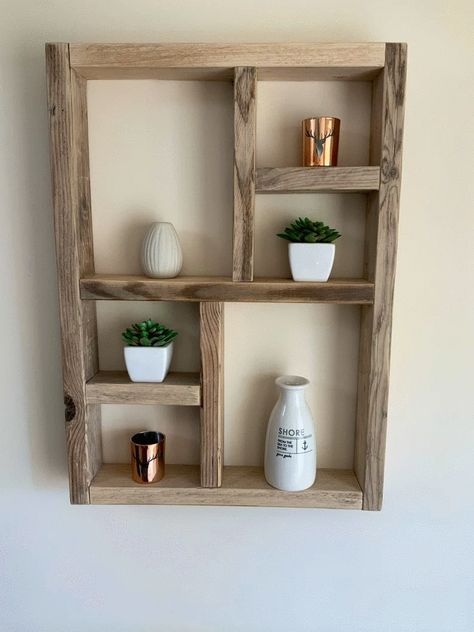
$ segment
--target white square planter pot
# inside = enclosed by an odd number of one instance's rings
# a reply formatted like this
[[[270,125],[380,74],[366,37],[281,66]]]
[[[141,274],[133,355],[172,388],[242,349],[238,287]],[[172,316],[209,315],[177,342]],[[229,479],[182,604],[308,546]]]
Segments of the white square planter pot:
[[[323,282],[327,281],[331,272],[335,255],[335,244],[331,243],[318,243],[314,244],[308,243],[289,243],[289,259],[293,280],[303,282]]]
[[[163,382],[169,370],[170,365],[173,353],[173,342],[164,347],[138,347],[128,346],[124,348],[124,354],[127,371],[132,382],[153,382],[158,383]]]

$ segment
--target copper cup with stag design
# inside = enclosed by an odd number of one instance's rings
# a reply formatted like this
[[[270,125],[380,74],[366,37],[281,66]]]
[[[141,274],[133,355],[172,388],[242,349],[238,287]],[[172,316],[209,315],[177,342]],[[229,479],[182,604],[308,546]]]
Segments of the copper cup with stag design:
[[[131,441],[131,461],[132,479],[138,483],[154,483],[159,481],[163,478],[165,471],[165,435],[159,432],[151,431],[143,431],[132,436]]]
[[[340,128],[340,119],[333,117],[324,116],[305,119],[302,123],[303,151],[303,166],[307,167],[312,166],[336,166],[338,157],[339,134]]]

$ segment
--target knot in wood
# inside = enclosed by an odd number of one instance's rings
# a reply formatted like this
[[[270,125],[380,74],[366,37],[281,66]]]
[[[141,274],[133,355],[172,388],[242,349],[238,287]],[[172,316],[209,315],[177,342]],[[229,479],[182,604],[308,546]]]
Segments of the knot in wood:
[[[70,395],[66,394],[64,395],[65,415],[65,421],[67,422],[71,422],[75,418],[76,412],[76,407],[74,401]]]
[[[388,160],[383,160],[381,168],[383,176],[385,181],[392,181],[398,179],[399,175],[399,171],[397,167],[393,163]]]

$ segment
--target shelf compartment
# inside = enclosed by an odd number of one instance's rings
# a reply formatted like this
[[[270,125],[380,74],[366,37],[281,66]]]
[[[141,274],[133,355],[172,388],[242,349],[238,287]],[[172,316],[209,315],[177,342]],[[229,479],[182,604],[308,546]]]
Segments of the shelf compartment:
[[[339,470],[325,469],[318,470],[317,481],[311,488],[302,492],[283,492],[275,489],[267,484],[261,467],[224,466],[222,487],[212,489],[200,487],[200,466],[182,465],[167,465],[165,478],[159,483],[144,485],[132,482],[129,464],[104,464],[90,486],[90,503],[95,504],[171,504],[194,505],[222,505],[296,507],[351,509],[362,509],[362,491],[353,472],[349,470]]]
[[[367,192],[379,190],[380,170],[379,166],[361,166],[359,167],[300,167],[278,168],[260,168],[256,170],[256,193],[297,193],[320,192]]]
[[[179,277],[172,279],[157,279],[139,276],[96,274],[87,276],[81,279],[81,298],[87,300],[146,300],[185,301],[256,302],[309,303],[313,302],[351,304],[372,304],[374,297],[374,284],[363,279],[332,279],[324,283],[295,282],[289,279],[265,278],[258,278],[252,282],[233,282],[230,277]]]
[[[199,373],[169,373],[162,383],[135,383],[130,380],[127,373],[122,371],[99,371],[86,385],[86,400],[88,404],[142,404],[151,405],[155,404],[189,406],[201,406],[201,389]]]

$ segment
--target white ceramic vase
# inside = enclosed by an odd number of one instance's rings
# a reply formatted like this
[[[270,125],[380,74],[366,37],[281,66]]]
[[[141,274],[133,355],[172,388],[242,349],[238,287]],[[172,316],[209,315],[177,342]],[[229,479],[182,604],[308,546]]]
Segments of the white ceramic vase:
[[[182,251],[178,236],[173,224],[165,222],[158,222],[151,225],[146,234],[143,242],[141,254],[141,262],[144,273],[149,277],[160,278],[172,278],[177,276],[180,272],[182,267],[183,261]]]
[[[124,348],[124,355],[127,371],[132,382],[149,382],[158,383],[163,382],[169,370],[170,365],[173,353],[173,342],[163,347],[142,347],[128,346]]]
[[[277,379],[276,383],[280,389],[280,396],[270,416],[266,435],[264,468],[266,481],[275,488],[286,491],[302,491],[312,486],[316,478],[316,451],[315,428],[313,418],[305,399],[304,391],[309,382],[306,378],[297,376],[284,376]]]
[[[294,281],[306,282],[323,282],[327,281],[331,272],[335,255],[335,244],[331,243],[289,243],[289,258],[292,276]]]

